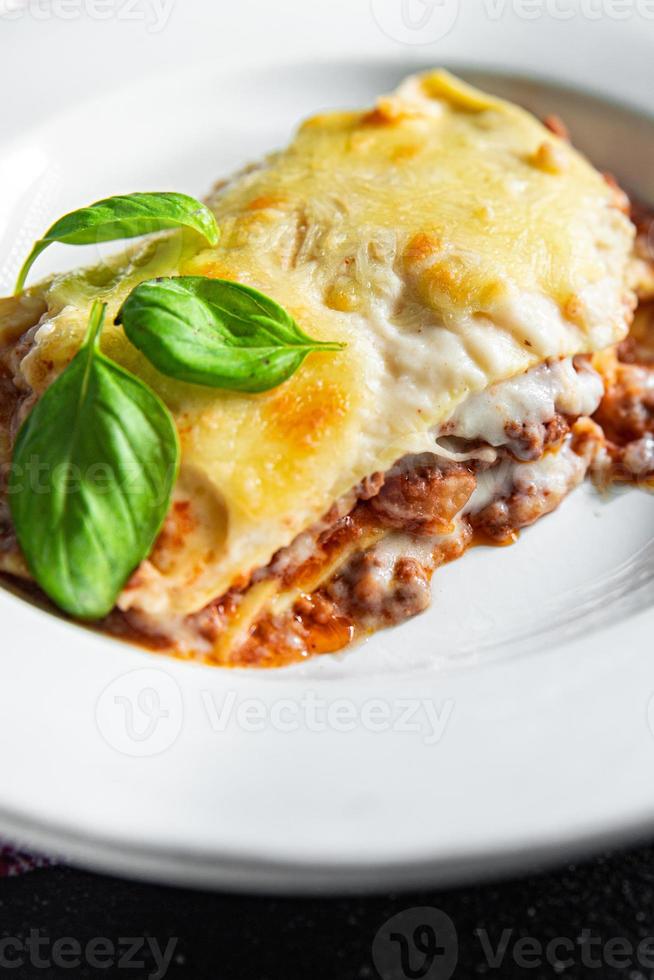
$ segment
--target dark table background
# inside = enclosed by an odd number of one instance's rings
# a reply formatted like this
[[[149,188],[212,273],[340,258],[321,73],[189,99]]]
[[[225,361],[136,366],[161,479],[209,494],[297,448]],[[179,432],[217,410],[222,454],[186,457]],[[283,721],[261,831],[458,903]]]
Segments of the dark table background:
[[[623,980],[653,980],[654,961],[644,966],[627,952],[654,934],[654,846],[641,846],[528,877],[464,888],[363,896],[284,898],[196,892],[110,878],[62,867],[47,868],[0,882],[0,934],[23,938],[32,929],[49,938],[74,937],[83,944],[93,937],[107,937],[117,944],[121,937],[155,936],[163,949],[173,936],[178,940],[166,977],[221,980],[379,980],[372,943],[388,919],[401,913],[395,928],[410,937],[419,913],[407,911],[416,907],[435,907],[437,923],[451,919],[458,937],[458,953],[450,948],[447,962],[436,957],[430,970],[421,973],[424,956],[412,961],[413,976],[421,980],[530,977],[619,978]],[[25,965],[15,969],[0,968],[0,976],[38,977],[146,977],[154,973],[154,961],[143,960],[142,965],[98,970],[85,965],[63,970]],[[514,942],[527,936],[543,945],[560,936],[575,950],[539,959],[532,945],[521,949],[530,959],[517,963]],[[476,929],[487,931],[488,943],[495,948],[505,936],[507,952],[500,968],[488,964]],[[406,973],[387,959],[382,961],[382,980],[404,980]],[[601,952],[609,940],[622,940],[609,956]]]

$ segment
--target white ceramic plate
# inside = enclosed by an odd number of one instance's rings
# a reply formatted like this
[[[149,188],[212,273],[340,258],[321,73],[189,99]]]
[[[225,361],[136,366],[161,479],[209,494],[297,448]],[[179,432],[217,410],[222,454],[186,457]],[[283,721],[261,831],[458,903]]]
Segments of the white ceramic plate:
[[[147,654],[50,616],[6,591],[0,592],[0,744],[2,748],[0,831],[91,867],[197,885],[294,890],[447,882],[569,853],[654,827],[654,739],[648,717],[654,685],[651,636],[654,626],[654,500],[632,490],[604,500],[587,486],[507,549],[477,549],[435,575],[433,610],[349,653],[270,673],[212,670]],[[286,140],[297,119],[320,106],[364,103],[411,67],[404,58],[291,64],[285,56],[257,66],[202,62],[66,105],[36,128],[26,129],[14,113],[10,137],[0,137],[0,254],[6,290],[32,239],[63,211],[118,191],[169,187],[201,195],[214,179]],[[654,125],[561,91],[523,87],[515,90],[535,106],[567,115],[579,140],[605,165],[654,198],[653,179],[631,141],[652,158]],[[39,265],[41,272],[98,256],[52,248]],[[616,94],[637,103],[641,90],[633,74]],[[468,62],[486,46],[481,35],[461,48]],[[506,65],[518,49],[512,42],[501,56]],[[600,89],[617,88],[603,75]],[[438,58],[424,51],[422,64]]]

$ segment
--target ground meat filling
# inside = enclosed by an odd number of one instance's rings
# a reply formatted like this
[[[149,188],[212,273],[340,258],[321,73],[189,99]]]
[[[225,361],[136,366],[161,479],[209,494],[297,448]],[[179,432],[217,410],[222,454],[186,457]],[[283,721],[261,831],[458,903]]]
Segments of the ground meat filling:
[[[238,662],[264,664],[269,661],[272,642],[278,658],[283,649],[289,659],[340,649],[357,635],[400,622],[425,610],[431,601],[430,580],[435,568],[460,556],[472,542],[506,544],[518,531],[556,508],[569,491],[582,480],[602,443],[601,430],[588,419],[575,421],[553,420],[544,427],[543,443],[557,444],[561,456],[555,450],[533,463],[518,462],[509,454],[501,454],[494,466],[477,459],[457,464],[428,453],[404,459],[390,471],[374,497],[360,496],[355,508],[318,536],[314,558],[318,565],[342,551],[350,555],[332,577],[309,593],[302,594],[285,617],[267,615],[255,623],[246,642],[235,654]],[[497,492],[487,506],[475,507],[475,493],[479,477],[497,479]],[[350,549],[375,528],[383,530],[382,540],[364,550]],[[306,580],[307,563],[284,575],[286,587]]]
[[[516,459],[526,461],[539,459],[546,449],[559,445],[570,431],[570,426],[567,419],[558,412],[551,420],[544,424],[511,422],[505,424],[505,430],[510,447],[510,452]]]
[[[378,494],[370,499],[370,509],[382,526],[406,531],[415,534],[438,534],[447,532],[456,514],[465,506],[477,484],[471,465],[447,463],[429,466],[423,464],[414,469],[403,469],[401,464],[389,473],[383,486]]]
[[[599,474],[607,483],[614,479],[637,479],[650,483],[654,472],[654,365],[620,363],[606,385],[606,392],[595,417],[606,437],[606,457],[604,471]]]
[[[588,419],[581,419],[575,424],[557,456],[545,456],[537,467],[516,467],[509,492],[500,495],[468,518],[474,531],[484,542],[502,544],[513,543],[520,529],[527,527],[555,509],[573,488],[581,482],[603,446],[603,437],[600,429]]]
[[[346,608],[349,615],[358,623],[381,623],[391,625],[405,620],[421,612],[430,605],[430,573],[416,558],[400,557],[394,564],[390,585],[384,581],[386,568],[382,558],[373,550],[355,558],[343,575],[332,584],[328,591],[335,607]]]
[[[614,377],[607,383],[606,391],[595,417],[604,430],[608,439],[620,445],[642,438],[645,434],[654,431],[654,370],[650,367],[633,363],[617,365]]]

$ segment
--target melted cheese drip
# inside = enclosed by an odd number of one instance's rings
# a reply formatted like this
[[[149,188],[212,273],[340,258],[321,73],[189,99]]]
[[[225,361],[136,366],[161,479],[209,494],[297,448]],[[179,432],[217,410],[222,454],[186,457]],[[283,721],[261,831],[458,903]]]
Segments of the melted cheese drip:
[[[77,350],[85,329],[90,301],[98,295],[109,303],[112,315],[136,282],[158,275],[191,274],[228,278],[256,286],[286,307],[309,335],[347,343],[344,352],[312,354],[292,379],[272,392],[250,397],[177,383],[158,374],[115,327],[108,326],[102,339],[105,352],[153,385],[175,414],[184,454],[176,501],[187,502],[185,534],[167,535],[152,555],[147,574],[122,595],[119,605],[164,615],[192,613],[270,559],[369,473],[386,469],[405,454],[429,449],[434,432],[467,396],[525,371],[544,360],[600,349],[624,337],[633,302],[627,283],[634,231],[607,183],[580,155],[522,110],[466,86],[443,71],[408,79],[394,95],[381,100],[373,111],[323,113],[305,123],[289,147],[217,189],[211,201],[223,233],[217,248],[205,249],[192,234],[159,236],[99,270],[58,277],[33,293],[43,295],[49,311],[20,367],[21,381],[40,393]]]
[[[522,426],[547,422],[557,413],[574,417],[594,414],[605,390],[601,376],[590,368],[575,369],[571,358],[540,365],[510,380],[493,385],[481,392],[470,396],[458,407],[446,424],[445,434],[468,440],[480,440],[493,446],[501,446],[508,442],[507,426],[512,422]]]

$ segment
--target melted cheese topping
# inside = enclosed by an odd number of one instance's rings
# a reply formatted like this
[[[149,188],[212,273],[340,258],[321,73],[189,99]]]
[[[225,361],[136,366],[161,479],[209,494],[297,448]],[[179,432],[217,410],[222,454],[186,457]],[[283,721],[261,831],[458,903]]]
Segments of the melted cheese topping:
[[[624,337],[633,302],[627,283],[634,231],[608,184],[579,154],[522,110],[466,86],[443,71],[411,78],[371,111],[327,113],[306,121],[289,147],[216,189],[211,201],[223,233],[217,248],[205,249],[189,233],[160,236],[96,271],[57,277],[32,295],[43,295],[49,310],[18,370],[21,383],[40,393],[76,352],[85,330],[90,300],[101,295],[113,315],[136,282],[158,275],[189,274],[228,278],[255,286],[285,306],[309,335],[348,344],[343,353],[313,353],[292,379],[273,391],[255,397],[180,384],[159,375],[127,341],[120,328],[107,326],[102,341],[107,353],[152,385],[175,413],[184,455],[175,501],[186,522],[180,532],[163,534],[143,575],[137,575],[118,604],[162,616],[196,611],[286,546],[365,476],[388,467],[401,456],[433,446],[433,432],[467,396],[525,371],[544,360],[600,349]]]

